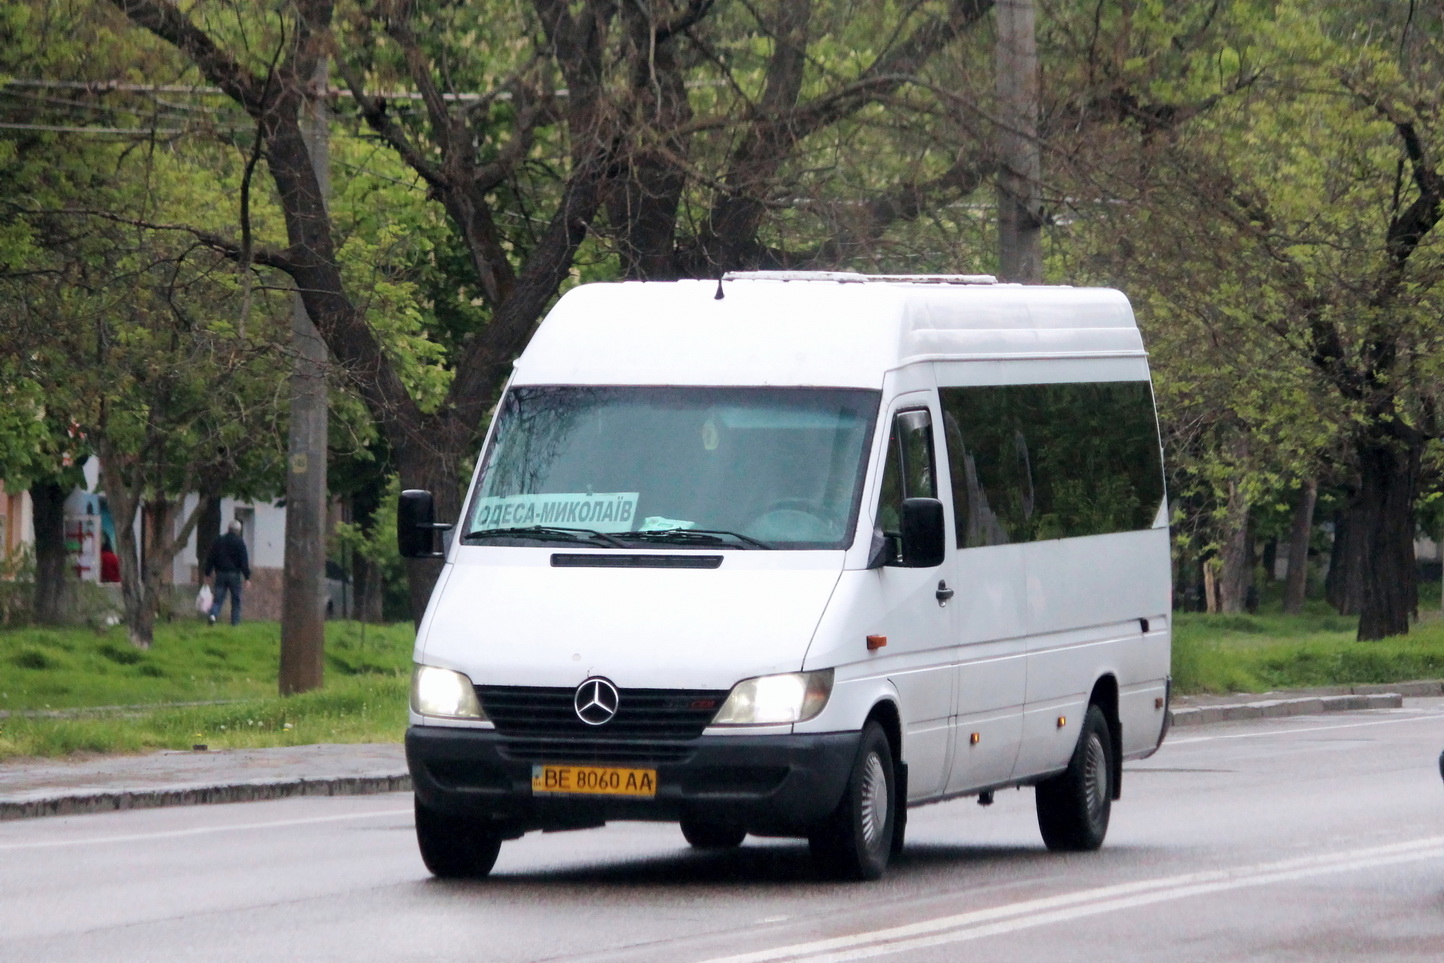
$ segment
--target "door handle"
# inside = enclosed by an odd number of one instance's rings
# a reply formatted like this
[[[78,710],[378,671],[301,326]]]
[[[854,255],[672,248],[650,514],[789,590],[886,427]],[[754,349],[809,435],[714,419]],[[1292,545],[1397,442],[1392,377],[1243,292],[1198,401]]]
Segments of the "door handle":
[[[940,580],[936,592],[936,598],[941,606],[946,606],[947,602],[953,597],[955,593],[953,589],[949,588],[944,580]]]

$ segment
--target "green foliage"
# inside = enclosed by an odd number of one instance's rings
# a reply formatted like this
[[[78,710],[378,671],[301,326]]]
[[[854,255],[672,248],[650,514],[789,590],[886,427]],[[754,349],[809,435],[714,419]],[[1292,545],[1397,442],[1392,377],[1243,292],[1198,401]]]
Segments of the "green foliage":
[[[1175,614],[1172,677],[1179,693],[1263,692],[1281,689],[1393,682],[1444,677],[1444,620],[1435,619],[1418,624],[1408,637],[1363,643],[1355,640],[1357,618],[1339,616],[1319,602],[1302,616]]]
[[[0,711],[69,709],[111,705],[137,706],[168,703],[262,698],[276,692],[280,627],[274,623],[244,622],[238,626],[208,626],[197,619],[158,624],[152,648],[143,651],[130,645],[121,626],[103,630],[22,628],[0,630]],[[327,670],[339,676],[408,674],[414,634],[409,625],[377,626],[335,621],[327,623]]]
[[[351,677],[328,684],[324,689],[288,698],[251,699],[222,705],[203,705],[165,709],[94,714],[65,719],[42,716],[14,716],[0,721],[0,759],[18,756],[63,756],[75,753],[135,753],[159,750],[187,750],[199,744],[214,750],[357,742],[396,742],[402,738],[406,725],[407,675],[372,675]]]
[[[72,752],[136,752],[155,749],[187,749],[197,743],[224,748],[355,741],[397,741],[404,731],[413,634],[410,625],[377,626],[346,622],[327,622],[327,683],[321,690],[285,699],[275,696],[279,631],[275,624],[251,622],[233,628],[188,622],[159,625],[151,650],[134,649],[119,628],[107,631],[38,629],[0,630],[0,714],[0,759],[16,755],[61,755]]]

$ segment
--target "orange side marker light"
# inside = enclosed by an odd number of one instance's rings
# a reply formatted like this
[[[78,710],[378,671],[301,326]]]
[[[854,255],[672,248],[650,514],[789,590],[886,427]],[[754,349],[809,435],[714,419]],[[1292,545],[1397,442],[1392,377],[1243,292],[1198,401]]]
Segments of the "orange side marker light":
[[[868,635],[866,638],[867,650],[874,651],[887,645],[887,637],[883,635]]]

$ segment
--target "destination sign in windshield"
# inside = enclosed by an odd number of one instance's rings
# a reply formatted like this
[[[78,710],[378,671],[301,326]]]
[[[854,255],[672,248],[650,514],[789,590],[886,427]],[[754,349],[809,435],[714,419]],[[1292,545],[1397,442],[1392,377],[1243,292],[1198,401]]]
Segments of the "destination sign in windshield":
[[[614,492],[610,493],[555,493],[502,496],[488,496],[478,499],[471,531],[522,527],[533,525],[582,528],[611,533],[631,531],[634,526],[639,492]]]

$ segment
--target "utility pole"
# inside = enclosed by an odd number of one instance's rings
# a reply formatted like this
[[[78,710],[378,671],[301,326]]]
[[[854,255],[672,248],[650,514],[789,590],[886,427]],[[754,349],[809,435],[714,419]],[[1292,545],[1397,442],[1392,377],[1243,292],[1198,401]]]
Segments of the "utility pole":
[[[1033,0],[996,0],[997,34],[995,56],[999,168],[997,191],[999,238],[999,279],[1027,283],[1043,282],[1041,239],[1042,217],[1041,190],[1041,163],[1037,132],[1039,108],[1039,89]]]
[[[326,387],[327,349],[297,293],[293,295],[292,339],[293,365],[290,380],[290,425],[286,482],[286,511],[279,689],[283,696],[312,690],[322,686],[324,669],[325,563],[327,493],[328,400]],[[328,80],[327,59],[322,57],[316,68],[311,95],[306,98],[308,117],[302,127],[323,201],[329,193],[328,113],[324,95]]]

